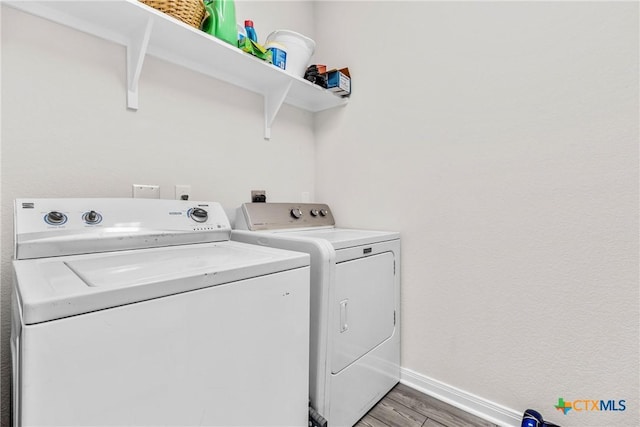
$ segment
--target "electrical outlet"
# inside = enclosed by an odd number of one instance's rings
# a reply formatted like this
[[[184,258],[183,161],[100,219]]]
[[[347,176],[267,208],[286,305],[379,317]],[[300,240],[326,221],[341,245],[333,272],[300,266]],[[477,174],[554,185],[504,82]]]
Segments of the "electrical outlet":
[[[132,189],[132,198],[160,199],[160,185],[147,185],[133,184]]]
[[[189,199],[191,195],[191,185],[175,185],[175,199],[178,200],[189,200]]]
[[[251,193],[251,201],[255,203],[256,202],[266,202],[266,191],[264,190],[252,190]]]

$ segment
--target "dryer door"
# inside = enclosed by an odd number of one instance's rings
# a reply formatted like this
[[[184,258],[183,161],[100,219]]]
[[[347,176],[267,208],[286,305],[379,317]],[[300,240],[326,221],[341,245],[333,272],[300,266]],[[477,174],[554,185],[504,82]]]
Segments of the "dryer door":
[[[395,328],[394,297],[394,255],[391,251],[336,264],[335,287],[334,291],[332,329],[333,346],[331,362],[332,373],[336,374],[391,336]]]

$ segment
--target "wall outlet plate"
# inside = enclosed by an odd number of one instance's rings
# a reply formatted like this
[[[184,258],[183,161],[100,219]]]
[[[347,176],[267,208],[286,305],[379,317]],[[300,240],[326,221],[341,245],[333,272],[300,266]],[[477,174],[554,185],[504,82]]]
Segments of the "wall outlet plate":
[[[133,184],[132,189],[132,198],[160,199],[160,185],[149,185]]]

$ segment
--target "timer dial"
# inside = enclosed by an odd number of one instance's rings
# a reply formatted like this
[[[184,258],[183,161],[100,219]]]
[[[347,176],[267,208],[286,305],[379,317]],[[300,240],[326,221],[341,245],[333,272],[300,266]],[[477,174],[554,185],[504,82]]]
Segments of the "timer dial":
[[[292,208],[290,212],[291,216],[296,219],[297,219],[301,218],[303,214],[300,208]]]
[[[192,208],[190,212],[190,217],[195,221],[200,223],[205,222],[206,222],[208,218],[208,214],[206,210],[199,208],[195,207],[197,208]]]

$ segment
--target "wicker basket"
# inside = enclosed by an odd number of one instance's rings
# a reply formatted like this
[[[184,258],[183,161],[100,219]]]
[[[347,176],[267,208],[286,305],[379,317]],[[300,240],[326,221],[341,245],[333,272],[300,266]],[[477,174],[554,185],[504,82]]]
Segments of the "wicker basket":
[[[139,0],[143,3],[182,21],[191,26],[199,29],[202,20],[205,14],[205,9],[203,0]]]

